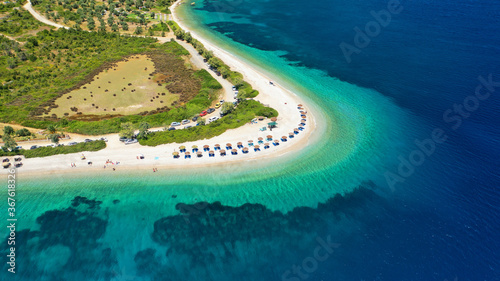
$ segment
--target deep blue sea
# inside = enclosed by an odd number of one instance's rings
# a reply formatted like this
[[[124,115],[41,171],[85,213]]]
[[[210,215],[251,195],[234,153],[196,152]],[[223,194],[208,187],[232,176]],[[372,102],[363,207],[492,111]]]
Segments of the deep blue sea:
[[[363,280],[500,280],[500,2],[481,0],[444,1],[300,0],[242,0],[228,1],[200,0],[195,6],[183,5],[182,14],[185,24],[257,67],[263,68],[280,83],[294,88],[322,110],[330,122],[323,141],[318,144],[318,151],[302,156],[301,164],[247,171],[238,178],[226,178],[200,173],[190,180],[168,177],[163,180],[139,181],[131,178],[86,180],[57,179],[56,186],[47,179],[25,185],[33,190],[30,198],[24,198],[27,224],[19,235],[20,258],[18,280]]]

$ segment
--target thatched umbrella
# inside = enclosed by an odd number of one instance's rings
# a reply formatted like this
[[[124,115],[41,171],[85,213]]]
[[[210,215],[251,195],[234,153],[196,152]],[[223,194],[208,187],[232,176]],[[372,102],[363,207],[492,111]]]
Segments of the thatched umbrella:
[[[272,140],[273,136],[272,138],[272,135],[267,135],[266,139],[267,137],[267,140]]]
[[[242,146],[242,142],[238,142],[237,145],[238,146]]]
[[[223,155],[227,154],[226,153],[226,150],[222,149],[221,151],[220,149],[220,154]]]
[[[304,114],[305,116],[306,112],[304,111],[300,111],[300,114]]]
[[[282,136],[281,139],[283,142],[287,141],[287,137],[286,136]]]
[[[260,146],[259,145],[255,145],[254,147],[254,151],[260,151]]]
[[[273,141],[275,144],[279,143],[279,140],[275,140]]]
[[[290,132],[289,135],[290,138],[293,138],[294,137],[294,133],[292,132]]]
[[[219,144],[215,144],[214,147],[215,150],[220,150],[220,145]]]
[[[306,119],[301,119],[301,122],[306,122]]]
[[[226,146],[227,148],[231,148],[232,146],[232,144],[231,143],[227,143]]]
[[[208,146],[210,145],[204,145],[203,147],[204,151],[208,151],[210,147]]]
[[[273,117],[270,119],[272,122],[276,122],[277,121],[277,117]]]
[[[174,156],[178,156],[179,154],[179,152],[174,152],[172,153]]]
[[[243,149],[243,153],[248,153],[248,151],[249,151],[247,147],[244,147]]]
[[[185,155],[189,156],[190,154],[189,150],[188,152],[185,152]]]
[[[233,149],[231,150],[232,154],[237,154],[237,149]]]
[[[302,107],[303,105],[302,104],[298,104],[298,107]]]
[[[301,114],[301,118],[306,118],[306,115],[305,114]]]
[[[199,147],[197,145],[193,145],[192,148],[195,149]]]
[[[202,152],[200,151],[198,152],[197,153],[197,157],[202,157]]]
[[[183,150],[187,148],[183,145],[178,148],[181,150]]]
[[[298,128],[294,128],[294,132],[297,133],[299,132],[299,129]]]
[[[304,125],[303,124],[299,124],[298,127],[301,128],[299,127],[304,127]]]
[[[269,143],[265,143],[264,146],[265,149],[269,148],[270,144]]]
[[[214,151],[210,150],[212,151],[209,151],[209,156],[214,156],[215,155]]]

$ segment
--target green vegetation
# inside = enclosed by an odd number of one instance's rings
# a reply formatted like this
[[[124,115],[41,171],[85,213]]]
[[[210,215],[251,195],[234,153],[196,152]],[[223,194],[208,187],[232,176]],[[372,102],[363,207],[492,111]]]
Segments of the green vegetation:
[[[11,36],[16,36],[20,35],[25,32],[38,29],[46,25],[36,20],[28,11],[21,9],[14,9],[0,21],[0,33]]]
[[[174,0],[69,0],[60,0],[56,1],[50,0],[32,0],[34,8],[49,19],[56,22],[79,29],[90,30],[95,30],[97,26],[96,23],[99,23],[99,30],[104,31],[112,31],[117,32],[122,31],[137,30],[138,26],[147,27],[149,23],[156,22],[155,17],[155,12],[163,12]]]
[[[198,52],[201,55],[206,59],[209,65],[213,68],[236,87],[241,94],[240,95],[241,99],[252,98],[256,97],[259,93],[258,91],[253,89],[249,83],[243,80],[243,75],[238,72],[230,70],[229,66],[228,66],[222,61],[218,58],[213,55],[212,52],[207,50],[202,43],[197,40],[193,38],[189,32],[185,32],[173,21],[168,21],[168,24],[178,39],[184,40],[192,45]]]
[[[220,135],[229,129],[233,129],[244,125],[257,116],[274,117],[278,115],[277,111],[271,108],[263,106],[261,103],[253,100],[245,100],[239,104],[237,108],[227,115],[207,125],[201,125],[186,129],[170,131],[152,132],[139,141],[140,145],[156,146],[162,144],[175,142],[179,143],[211,138]]]
[[[0,88],[0,122],[15,122],[28,127],[45,128],[50,124],[57,125],[60,130],[88,134],[117,133],[120,129],[120,124],[127,121],[136,124],[144,121],[154,126],[161,126],[166,123],[192,117],[208,107],[218,96],[218,91],[223,87],[204,70],[197,71],[187,70],[181,57],[189,54],[184,48],[174,41],[159,45],[154,38],[122,36],[113,33],[93,32],[60,29],[56,31],[41,31],[23,46],[0,35],[0,44],[8,55],[0,57],[0,81],[4,84]],[[175,107],[164,113],[150,112],[143,116],[136,115],[78,120],[72,119],[68,120],[42,116],[55,107],[54,101],[63,94],[74,90],[92,79],[94,75],[123,58],[133,54],[147,53],[153,55],[162,52],[171,55],[172,59],[168,60],[169,65],[155,65],[155,69],[169,70],[173,78],[183,83],[171,83],[167,84],[169,92],[183,94],[188,87],[192,96],[187,96]],[[172,69],[174,63],[179,66]]]
[[[10,151],[0,150],[0,157],[6,156],[10,156],[23,155],[27,158],[43,157],[55,155],[60,154],[67,154],[88,151],[96,151],[106,148],[106,143],[100,139],[99,141],[95,141],[83,143],[79,143],[75,145],[71,146],[44,147],[37,148],[32,150],[27,150],[23,149],[18,151]]]

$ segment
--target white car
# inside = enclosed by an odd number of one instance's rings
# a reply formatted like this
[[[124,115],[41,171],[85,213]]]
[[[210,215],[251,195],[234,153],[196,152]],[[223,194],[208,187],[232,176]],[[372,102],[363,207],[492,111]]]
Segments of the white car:
[[[219,117],[215,116],[211,117],[208,119],[209,124],[210,123],[213,122],[219,119]]]

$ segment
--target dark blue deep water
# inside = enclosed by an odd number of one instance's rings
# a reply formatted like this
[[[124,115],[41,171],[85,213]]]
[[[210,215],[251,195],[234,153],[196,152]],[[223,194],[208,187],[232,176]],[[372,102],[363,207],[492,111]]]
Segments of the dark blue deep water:
[[[500,280],[500,88],[476,105],[476,99],[471,97],[479,84],[478,76],[500,82],[500,3],[495,1],[401,1],[396,11],[380,30],[373,29],[369,44],[355,44],[356,26],[363,30],[374,18],[371,11],[387,10],[393,1],[349,0],[318,0],[314,1],[282,0],[258,1],[204,1],[204,7],[195,9],[194,13],[205,19],[209,27],[237,42],[265,51],[287,51],[283,57],[297,65],[321,70],[346,82],[373,89],[390,98],[400,107],[408,110],[423,123],[428,137],[434,128],[443,128],[449,137],[424,164],[423,172],[417,172],[398,187],[390,201],[392,206],[386,209],[376,203],[373,210],[357,215],[360,221],[369,220],[364,229],[345,238],[338,250],[342,254],[320,266],[322,272],[315,272],[311,280]],[[442,117],[447,111],[465,102],[469,112],[459,119],[455,113]],[[342,41],[358,49],[348,60],[341,48]]]
[[[348,83],[375,90],[411,115],[416,126],[394,130],[415,130],[407,134],[420,139],[430,138],[435,127],[442,129],[448,138],[403,182],[399,182],[391,189],[378,183],[385,178],[365,178],[363,184],[344,195],[332,194],[330,199],[314,208],[300,207],[285,213],[262,204],[226,206],[216,202],[194,204],[175,195],[188,188],[184,185],[138,182],[113,183],[109,180],[91,185],[83,180],[63,182],[70,188],[53,189],[49,183],[32,201],[19,195],[25,209],[36,217],[36,226],[22,227],[18,234],[18,280],[353,280],[500,280],[500,83],[478,89],[480,99],[474,97],[476,88],[489,80],[500,82],[500,2],[483,0],[403,1],[388,23],[378,31],[374,29],[369,43],[355,45],[356,27],[364,29],[374,18],[371,12],[386,9],[391,1],[357,0],[248,0],[226,1],[205,0],[194,7],[192,12],[205,27],[234,41],[262,51],[284,51],[282,56],[295,66],[317,69]],[[307,180],[293,174],[246,183],[220,186],[228,190],[251,190],[259,186],[278,188],[295,181],[303,189],[328,190],[336,175],[328,170]],[[342,42],[357,48],[348,61],[341,49]],[[417,146],[410,143],[403,146],[402,156],[407,158]],[[178,215],[164,215],[164,210],[176,204]],[[11,277],[3,266],[1,281]],[[399,166],[396,162],[390,170],[396,175]],[[458,112],[465,102],[462,116]]]

